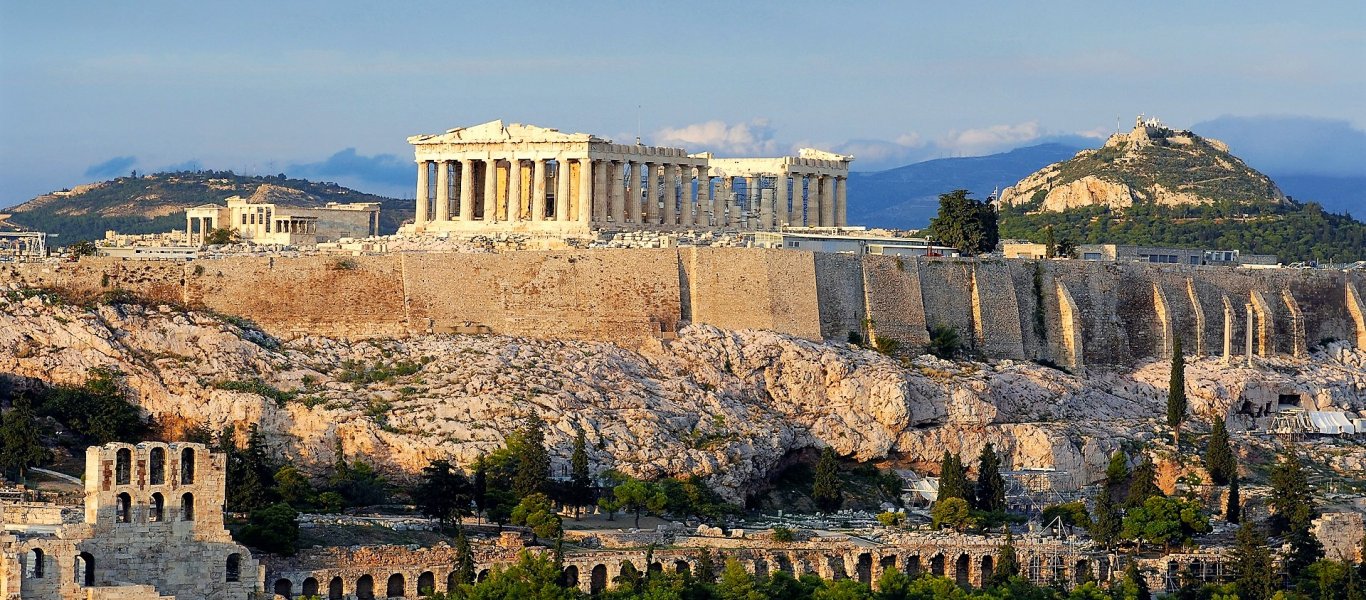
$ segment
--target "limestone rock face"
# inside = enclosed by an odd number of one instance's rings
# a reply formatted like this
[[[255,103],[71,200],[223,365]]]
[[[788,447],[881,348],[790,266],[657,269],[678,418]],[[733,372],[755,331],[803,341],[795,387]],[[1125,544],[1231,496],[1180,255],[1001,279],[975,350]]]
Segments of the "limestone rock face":
[[[1157,362],[1132,373],[1082,378],[1027,362],[948,362],[925,356],[903,362],[848,345],[819,343],[765,331],[726,331],[707,326],[686,326],[675,340],[636,352],[612,344],[489,336],[437,335],[357,342],[306,335],[281,344],[208,315],[132,304],[87,309],[49,304],[40,296],[17,301],[0,298],[0,349],[0,372],[52,383],[81,383],[93,367],[117,368],[135,401],[167,428],[206,424],[211,430],[257,423],[275,449],[308,470],[328,467],[339,439],[348,458],[362,457],[401,479],[440,457],[467,464],[500,446],[522,417],[533,412],[544,420],[555,464],[566,466],[577,431],[586,431],[594,469],[616,468],[641,477],[701,474],[734,500],[760,482],[792,451],[825,446],[860,460],[887,460],[932,472],[944,450],[958,451],[971,463],[986,443],[994,444],[1007,467],[1066,470],[1078,485],[1100,479],[1109,454],[1124,442],[1150,440],[1163,411],[1166,370]],[[1194,359],[1188,367],[1195,413],[1217,414],[1227,391],[1241,385],[1239,395],[1257,399],[1291,385],[1322,401],[1338,402],[1360,379],[1323,381],[1222,370]],[[253,393],[221,389],[224,382],[256,380],[295,396],[282,404]]]

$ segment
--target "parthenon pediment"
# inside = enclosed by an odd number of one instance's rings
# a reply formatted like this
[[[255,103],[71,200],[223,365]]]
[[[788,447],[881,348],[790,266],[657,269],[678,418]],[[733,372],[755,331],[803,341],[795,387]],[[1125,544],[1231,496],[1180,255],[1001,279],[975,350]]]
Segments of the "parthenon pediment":
[[[805,158],[822,160],[843,161],[851,161],[855,158],[851,155],[843,155],[826,151],[810,148],[801,148],[798,152],[798,157]]]
[[[483,124],[467,127],[451,129],[442,134],[427,134],[408,137],[408,142],[412,144],[488,143],[517,142],[607,142],[588,133],[564,133],[554,129],[518,123],[506,124],[501,120],[495,120]]]

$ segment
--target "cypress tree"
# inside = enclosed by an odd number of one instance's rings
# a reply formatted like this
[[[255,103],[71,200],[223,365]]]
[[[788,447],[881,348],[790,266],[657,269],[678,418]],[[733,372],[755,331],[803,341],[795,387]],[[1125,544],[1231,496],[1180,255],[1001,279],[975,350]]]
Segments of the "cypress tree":
[[[1180,428],[1186,417],[1187,407],[1184,374],[1184,356],[1182,351],[1181,338],[1177,336],[1173,344],[1173,352],[1171,362],[1171,372],[1167,405],[1167,424],[1173,428],[1174,443],[1179,449],[1180,441]]]
[[[533,494],[547,491],[550,473],[550,459],[545,444],[543,424],[539,416],[533,413],[526,417],[520,430],[508,444],[514,459],[514,469],[512,481],[512,492],[517,500]]]
[[[938,501],[950,498],[959,498],[969,502],[974,495],[968,484],[967,478],[959,454],[949,453],[946,449],[941,460],[939,479]]]
[[[571,458],[570,499],[574,507],[574,516],[577,521],[582,506],[586,505],[591,501],[592,483],[589,471],[589,460],[586,449],[586,436],[584,430],[578,430]]]
[[[997,585],[1005,583],[1011,578],[1018,575],[1020,566],[1017,554],[1013,544],[1013,534],[1007,525],[1004,544],[999,547],[997,561],[990,578],[990,584]]]
[[[979,470],[975,488],[976,505],[978,509],[990,512],[1004,511],[1006,507],[1005,496],[1005,483],[1000,471],[1000,461],[991,443],[986,443],[979,457]]]
[[[1094,540],[1103,546],[1110,547],[1118,540],[1122,526],[1122,518],[1114,501],[1110,490],[1108,486],[1102,486],[1096,500],[1095,511],[1095,520],[1090,532]]]
[[[455,570],[456,582],[464,584],[473,584],[475,579],[475,564],[471,546],[462,526],[457,531],[455,547],[456,551]]]
[[[1121,583],[1122,588],[1120,597],[1125,598],[1125,600],[1153,600],[1145,579],[1141,574],[1138,569],[1136,561],[1130,561],[1124,573],[1123,579]]]
[[[1212,426],[1209,442],[1205,456],[1205,466],[1212,480],[1215,485],[1224,485],[1230,482],[1236,472],[1236,459],[1230,445],[1228,433],[1223,420],[1216,418]]]
[[[1164,495],[1155,482],[1155,467],[1150,458],[1145,456],[1144,461],[1132,472],[1129,488],[1126,496],[1125,507],[1130,508],[1141,506],[1151,497]]]
[[[1232,565],[1235,575],[1234,585],[1239,598],[1249,600],[1266,600],[1275,594],[1275,572],[1272,554],[1266,535],[1259,529],[1247,522],[1243,522],[1238,529],[1235,539],[1235,545],[1231,551]]]
[[[832,512],[839,509],[842,504],[842,486],[839,476],[839,465],[833,449],[827,446],[821,452],[815,468],[812,496],[815,503],[823,512]]]
[[[1239,478],[1235,471],[1233,478],[1229,481],[1228,494],[1225,509],[1225,520],[1229,523],[1238,524],[1241,518],[1241,505],[1239,487]]]
[[[1302,465],[1293,447],[1287,447],[1277,464],[1273,466],[1270,476],[1272,491],[1269,503],[1274,512],[1270,521],[1272,533],[1277,534],[1288,532],[1308,532],[1316,513],[1312,497]]]

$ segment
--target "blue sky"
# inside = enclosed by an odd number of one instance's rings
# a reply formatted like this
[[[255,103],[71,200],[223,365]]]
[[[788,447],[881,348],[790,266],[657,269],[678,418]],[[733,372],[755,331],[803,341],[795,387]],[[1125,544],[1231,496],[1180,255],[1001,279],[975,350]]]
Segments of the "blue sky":
[[[631,141],[639,132],[647,141],[730,154],[787,152],[804,144],[852,152],[861,168],[888,167],[928,158],[989,153],[1045,140],[1104,135],[1142,111],[1182,128],[1232,115],[1247,128],[1272,115],[1281,126],[1273,134],[1293,141],[1304,130],[1366,147],[1366,5],[1360,2],[1015,2],[580,2],[570,3],[182,2],[0,2],[0,206],[111,174],[184,165],[332,179],[378,193],[404,194],[410,152],[404,137],[502,118]],[[1334,173],[1366,175],[1366,154],[1331,164]],[[1326,165],[1301,149],[1292,164]]]

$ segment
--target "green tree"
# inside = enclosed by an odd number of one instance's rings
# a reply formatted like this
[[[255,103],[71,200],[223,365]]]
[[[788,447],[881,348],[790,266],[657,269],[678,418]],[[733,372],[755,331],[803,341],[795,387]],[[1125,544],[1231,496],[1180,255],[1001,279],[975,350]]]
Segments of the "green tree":
[[[454,569],[454,574],[457,582],[463,584],[473,584],[476,576],[474,557],[472,549],[463,527],[458,527],[455,543],[455,549],[456,553]]]
[[[277,494],[281,500],[297,510],[312,507],[318,502],[317,494],[309,479],[293,465],[285,465],[276,471],[273,477]]]
[[[560,586],[561,571],[550,558],[542,555],[534,555],[525,551],[520,554],[517,563],[507,568],[495,567],[487,580],[462,591],[462,600],[573,600],[583,597],[578,590]]]
[[[1128,480],[1129,474],[1127,466],[1127,458],[1122,450],[1116,450],[1110,457],[1105,473],[1105,485],[1112,488],[1119,486]]]
[[[702,548],[697,551],[696,564],[696,568],[693,574],[696,580],[704,584],[714,584],[718,575],[714,558],[709,550],[705,548]]]
[[[1083,501],[1078,501],[1049,505],[1044,508],[1041,514],[1041,520],[1046,526],[1059,519],[1064,525],[1091,530],[1094,525]]]
[[[647,482],[632,478],[616,486],[613,490],[615,500],[620,505],[622,509],[633,513],[635,518],[635,527],[639,528],[640,517],[646,512],[657,513],[663,510],[667,505],[668,499],[656,485]]]
[[[1098,543],[1106,547],[1111,547],[1118,541],[1122,528],[1122,518],[1117,506],[1113,501],[1110,486],[1101,486],[1095,505],[1095,521],[1089,532],[1093,539]]]
[[[666,478],[657,483],[668,499],[666,508],[668,512],[681,517],[691,516],[701,520],[714,519],[734,511],[734,507],[725,502],[701,477],[694,475],[684,479]]]
[[[1045,257],[1051,259],[1056,257],[1057,253],[1057,245],[1053,225],[1051,224],[1045,227]]]
[[[1227,485],[1234,476],[1237,468],[1236,459],[1231,447],[1227,430],[1222,418],[1216,418],[1213,423],[1205,457],[1205,467],[1215,485]]]
[[[369,464],[360,460],[348,462],[340,452],[328,481],[328,486],[343,497],[349,506],[369,506],[387,502],[390,487],[388,482]]]
[[[1164,495],[1156,483],[1156,468],[1150,457],[1145,456],[1143,461],[1134,470],[1131,475],[1125,503],[1126,508],[1141,506],[1151,497],[1160,497]]]
[[[69,430],[91,445],[100,445],[115,441],[134,443],[142,441],[149,431],[149,422],[142,416],[138,407],[129,402],[128,397],[120,383],[121,373],[115,369],[93,368],[88,371],[86,381],[81,385],[60,385],[48,391],[36,409],[39,415],[54,418],[66,425]]]
[[[1173,544],[1181,544],[1189,540],[1194,533],[1208,533],[1211,529],[1208,519],[1194,502],[1182,499],[1154,496],[1147,499],[1143,505],[1129,510],[1124,517],[1121,534],[1124,538],[1161,546],[1167,549]]]
[[[533,413],[524,418],[521,429],[508,440],[507,447],[514,461],[513,475],[511,483],[511,490],[514,496],[519,499],[535,493],[548,491],[550,471],[550,458],[545,443],[543,423],[539,416]]]
[[[841,507],[843,500],[843,485],[839,475],[839,466],[837,458],[833,449],[827,446],[821,450],[815,469],[812,497],[818,508],[824,512],[834,512]]]
[[[1275,594],[1276,582],[1276,572],[1272,553],[1265,533],[1250,523],[1243,522],[1236,533],[1234,546],[1230,553],[1232,566],[1235,576],[1234,585],[1240,599],[1249,600],[1267,600]]]
[[[1270,474],[1270,481],[1272,492],[1268,501],[1273,511],[1272,517],[1269,521],[1273,534],[1291,532],[1308,531],[1317,513],[1313,498],[1303,466],[1293,446],[1288,446],[1282,453],[1280,459],[1273,467]]]
[[[1152,600],[1152,596],[1145,580],[1139,571],[1136,561],[1130,561],[1123,574],[1121,580],[1114,591],[1113,596],[1116,600]]]
[[[574,507],[574,519],[579,519],[581,507],[591,504],[593,491],[589,460],[586,448],[586,434],[581,428],[577,434],[571,456],[571,471],[568,489],[568,503]]]
[[[271,553],[289,556],[294,554],[299,536],[297,517],[298,513],[288,505],[283,503],[277,503],[250,511],[249,522],[238,531],[237,540],[246,545]]]
[[[941,460],[937,500],[941,501],[947,498],[958,498],[966,500],[974,497],[974,492],[969,486],[966,473],[959,455],[945,451]]]
[[[469,512],[469,482],[463,473],[444,459],[438,459],[430,462],[428,466],[423,468],[420,482],[412,491],[412,498],[426,516],[438,519],[440,531],[447,531],[449,525],[457,522]]]
[[[97,247],[95,243],[89,240],[77,242],[68,247],[69,254],[74,257],[93,256],[97,254]]]
[[[1229,482],[1228,491],[1224,512],[1225,520],[1229,523],[1238,524],[1241,518],[1242,511],[1239,486],[1239,477],[1235,471]]]
[[[927,233],[935,241],[958,249],[968,256],[991,251],[996,245],[999,239],[998,216],[994,206],[990,203],[973,199],[967,190],[959,189],[939,196],[940,205],[937,216],[931,220]]]
[[[1000,585],[1019,574],[1020,566],[1016,550],[1013,544],[1013,534],[1007,526],[1005,540],[998,550],[997,560],[990,578],[990,585]]]
[[[977,481],[975,486],[976,508],[987,512],[1004,511],[1006,507],[1005,490],[1005,483],[1000,471],[1001,464],[992,444],[987,442],[979,456]]]
[[[229,511],[250,512],[270,506],[279,500],[275,484],[274,475],[278,469],[268,450],[263,434],[254,423],[249,426],[246,448],[238,448],[231,430],[226,430],[219,435],[220,452],[226,455],[226,506]]]
[[[209,245],[221,245],[235,243],[239,241],[239,235],[236,230],[227,228],[215,228],[209,232],[205,239],[205,243]]]
[[[970,507],[965,499],[958,497],[945,498],[941,496],[934,504],[931,509],[932,527],[936,529],[948,528],[958,531],[963,531],[974,526],[977,522],[972,516]]]
[[[1184,373],[1184,358],[1180,336],[1175,337],[1173,344],[1166,415],[1168,426],[1172,427],[1175,444],[1179,450],[1180,442],[1180,428],[1186,417],[1188,401],[1186,395]]]
[[[732,558],[727,560],[716,588],[718,596],[723,600],[766,600],[765,596],[757,587],[753,576],[749,574],[738,560]]]
[[[12,400],[11,409],[0,424],[0,472],[13,479],[22,480],[28,468],[42,463],[48,459],[48,451],[42,446],[36,422],[36,417],[27,396],[21,395]]]
[[[952,326],[941,324],[937,324],[929,329],[930,343],[927,349],[932,355],[944,360],[951,360],[960,354],[963,349],[963,343],[956,329]]]
[[[541,537],[552,538],[558,536],[562,531],[562,523],[550,500],[545,494],[536,493],[525,497],[521,501],[511,512],[511,520],[514,525],[526,526],[533,534],[535,543]]]

